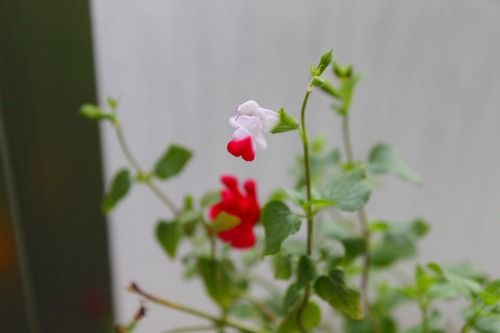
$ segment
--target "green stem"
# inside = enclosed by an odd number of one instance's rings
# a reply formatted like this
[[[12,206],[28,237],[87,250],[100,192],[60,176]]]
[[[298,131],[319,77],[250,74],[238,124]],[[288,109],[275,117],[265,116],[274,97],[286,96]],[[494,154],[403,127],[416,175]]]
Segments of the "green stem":
[[[484,309],[485,305],[483,305],[478,308],[476,307],[476,311],[474,313],[465,323],[460,332],[463,333],[467,333],[472,326],[474,322],[480,314],[483,309]],[[475,300],[474,307],[477,303]]]
[[[361,275],[361,281],[360,285],[362,296],[364,312],[368,315],[372,325],[375,325],[375,319],[371,311],[369,297],[368,293],[370,268],[371,264],[370,241],[371,236],[369,226],[367,215],[365,209],[362,207],[358,212],[358,217],[365,246],[365,250],[363,254],[363,263]],[[342,117],[342,131],[344,147],[348,163],[353,163],[355,162],[351,140],[349,120],[349,113],[348,113]],[[378,331],[375,326],[375,331]]]
[[[420,307],[422,322],[422,332],[425,333],[429,333],[429,324],[428,311],[428,307],[426,302],[420,302]]]
[[[210,325],[211,326],[205,326],[190,326],[182,327],[170,330],[165,331],[162,333],[182,333],[193,332],[210,331],[214,330],[215,327]]]
[[[115,130],[118,140],[120,146],[125,156],[128,161],[138,174],[143,176],[147,174],[142,167],[135,157],[132,153],[125,139],[123,131],[119,122],[115,122],[114,125]],[[151,177],[145,177],[145,183],[150,189],[174,215],[178,215],[180,211],[174,202],[161,189],[154,181]]]
[[[267,333],[267,331],[253,327],[249,327],[244,324],[234,320],[224,317],[219,317],[191,307],[184,305],[165,299],[156,296],[151,294],[143,291],[137,284],[133,283],[128,287],[128,291],[137,294],[141,296],[145,299],[156,304],[160,305],[185,313],[201,318],[205,319],[212,322],[216,327],[225,326],[230,327],[241,331],[245,333]]]
[[[258,310],[265,318],[274,323],[278,321],[279,318],[278,318],[273,309],[272,309],[266,304],[261,302],[257,299],[249,295],[244,295],[246,296],[241,297],[246,300]]]
[[[312,91],[312,85],[309,84],[302,102],[301,111],[301,119],[300,132],[303,145],[304,163],[306,190],[306,199],[307,204],[305,209],[307,224],[307,254],[310,258],[312,254],[313,234],[313,213],[311,204],[312,198],[312,188],[310,170],[309,141],[307,131],[305,115],[308,101]],[[310,297],[311,291],[310,285],[306,285],[303,300],[299,306],[297,319],[299,328],[303,333],[307,333],[307,330],[304,326],[302,316]]]

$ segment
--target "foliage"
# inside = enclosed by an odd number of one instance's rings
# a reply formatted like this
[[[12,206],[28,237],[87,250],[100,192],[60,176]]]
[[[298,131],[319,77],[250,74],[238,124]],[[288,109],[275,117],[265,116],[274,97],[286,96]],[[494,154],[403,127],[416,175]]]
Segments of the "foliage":
[[[264,132],[275,134],[296,131],[302,142],[303,154],[297,157],[292,168],[295,187],[275,189],[261,209],[255,201],[257,188],[253,181],[245,181],[243,195],[235,177],[222,177],[226,189],[208,191],[198,199],[186,194],[180,206],[164,192],[160,183],[179,176],[191,160],[193,153],[187,148],[178,144],[169,145],[151,169],[144,169],[135,158],[126,143],[117,113],[118,101],[109,97],[107,108],[85,103],[80,113],[88,119],[108,122],[115,128],[120,145],[130,166],[117,171],[102,202],[102,211],[109,214],[136,184],[146,185],[172,213],[157,224],[154,232],[161,251],[171,260],[178,260],[183,264],[185,278],[197,278],[203,285],[208,296],[220,310],[219,316],[146,293],[134,283],[128,288],[145,300],[205,319],[213,332],[224,332],[226,327],[241,332],[332,332],[363,333],[437,333],[450,331],[500,333],[500,280],[491,280],[468,265],[442,266],[436,263],[415,264],[420,241],[430,231],[430,224],[420,217],[410,218],[405,222],[394,222],[383,219],[369,219],[365,206],[373,195],[379,178],[391,174],[411,183],[421,184],[421,179],[404,160],[396,148],[384,143],[375,144],[365,159],[356,159],[350,141],[349,116],[352,111],[354,91],[361,78],[352,66],[337,64],[330,50],[324,54],[316,66],[311,66],[309,83],[300,111],[300,122],[282,108],[276,113],[260,107],[254,100],[243,103],[238,109],[242,114],[232,118],[234,126],[244,126],[248,119],[266,126],[248,135],[241,149],[249,149],[253,161],[252,139],[263,139]],[[342,149],[330,147],[324,137],[309,138],[305,120],[308,99],[314,91],[322,92],[332,103],[332,108],[342,123]],[[449,328],[441,310],[444,302],[459,299],[467,305],[462,312],[463,320]],[[407,328],[396,314],[402,305],[415,307],[420,313],[420,323]],[[144,313],[143,307],[128,326],[116,328],[121,332],[133,332]],[[243,252],[229,239],[243,238],[246,248],[255,243],[254,247]],[[415,265],[413,276],[409,278],[400,265],[405,262]],[[272,272],[271,278],[260,276],[262,262],[269,264]],[[261,229],[264,235],[254,240],[253,227]],[[248,219],[261,221],[258,225],[247,223]]]

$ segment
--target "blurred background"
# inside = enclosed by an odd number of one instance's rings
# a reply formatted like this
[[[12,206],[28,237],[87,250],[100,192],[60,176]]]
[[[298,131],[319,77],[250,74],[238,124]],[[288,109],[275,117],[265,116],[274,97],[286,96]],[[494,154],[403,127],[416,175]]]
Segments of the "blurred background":
[[[195,149],[195,156],[181,177],[167,184],[165,190],[180,202],[182,193],[200,194],[218,186],[218,177],[224,172],[257,179],[262,200],[275,187],[292,185],[287,173],[301,147],[295,134],[273,136],[266,151],[258,153],[255,163],[248,164],[227,154],[225,146],[232,133],[227,120],[239,103],[252,98],[271,110],[283,106],[297,116],[310,68],[326,50],[333,49],[337,61],[353,64],[362,75],[352,111],[353,142],[357,158],[363,159],[373,144],[384,141],[398,147],[407,162],[424,178],[424,187],[416,187],[388,177],[376,190],[367,208],[370,217],[404,222],[418,215],[428,219],[433,229],[420,248],[421,262],[436,261],[446,263],[468,260],[491,275],[500,276],[500,149],[500,0],[417,1],[405,0],[358,1],[314,1],[314,5],[297,1],[183,1],[147,0],[68,1],[0,0],[1,119],[0,232],[0,322],[7,332],[110,332],[112,321],[126,322],[138,307],[138,299],[123,289],[133,279],[157,294],[212,309],[199,284],[183,284],[180,265],[170,262],[154,240],[152,231],[157,220],[170,215],[147,189],[138,186],[107,220],[99,213],[99,202],[112,174],[126,163],[110,126],[97,127],[76,114],[81,103],[102,102],[107,95],[120,99],[119,115],[131,148],[144,165],[151,166],[169,143],[176,142]],[[325,134],[331,147],[340,145],[340,123],[321,93],[313,95],[308,116],[312,133]],[[152,306],[138,332],[159,332],[163,327],[192,322],[192,318]]]

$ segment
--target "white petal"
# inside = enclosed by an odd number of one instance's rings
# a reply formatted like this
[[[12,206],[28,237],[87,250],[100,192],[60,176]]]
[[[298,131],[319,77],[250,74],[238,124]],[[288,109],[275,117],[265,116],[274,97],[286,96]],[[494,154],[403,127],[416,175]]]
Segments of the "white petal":
[[[233,116],[229,118],[229,124],[233,127],[237,128],[239,126],[236,124],[237,116]]]
[[[234,127],[241,127],[245,128],[251,132],[253,128],[258,127],[262,127],[261,121],[256,117],[250,116],[243,115],[239,116],[236,116],[234,120]]]
[[[266,131],[270,131],[271,129],[275,127],[278,121],[278,114],[274,111],[262,108],[260,108],[261,113],[262,111],[263,116],[262,123],[263,121],[263,126]]]
[[[253,100],[250,100],[243,103],[237,107],[237,113],[240,115],[244,115],[255,116],[259,109],[259,106],[257,102]]]
[[[251,136],[253,137],[253,134],[249,131],[246,129],[242,127],[240,127],[235,130],[232,135],[233,139],[240,140],[246,137]]]
[[[257,130],[253,132],[253,137],[256,144],[260,149],[266,149],[267,147],[267,143],[263,130]]]

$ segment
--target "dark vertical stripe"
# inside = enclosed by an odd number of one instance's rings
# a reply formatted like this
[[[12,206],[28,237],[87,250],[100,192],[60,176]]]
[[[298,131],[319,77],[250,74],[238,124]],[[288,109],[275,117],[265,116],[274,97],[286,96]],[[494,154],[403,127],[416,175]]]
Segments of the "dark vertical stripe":
[[[41,333],[109,332],[111,323],[109,270],[105,221],[98,210],[101,193],[101,167],[98,130],[96,125],[81,118],[77,112],[80,104],[96,100],[88,0],[44,0],[1,0],[0,5],[0,92],[5,133],[12,173],[11,181],[15,189],[19,212],[19,221],[25,242],[20,244],[25,250],[33,288],[34,310]],[[22,327],[8,332],[27,332]]]

